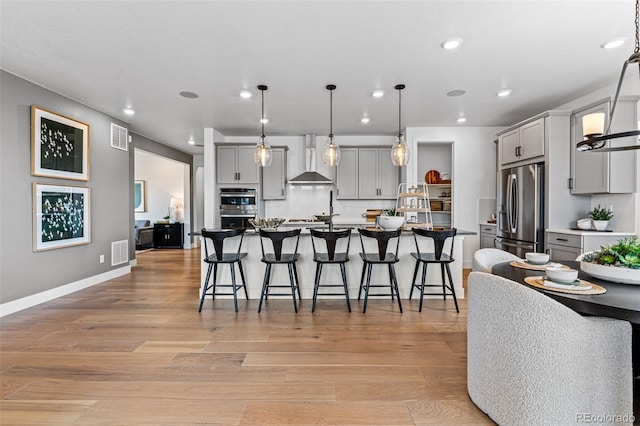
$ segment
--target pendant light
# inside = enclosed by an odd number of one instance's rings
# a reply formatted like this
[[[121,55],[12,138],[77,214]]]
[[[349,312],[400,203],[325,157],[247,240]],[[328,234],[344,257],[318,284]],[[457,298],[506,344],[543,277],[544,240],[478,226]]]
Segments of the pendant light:
[[[264,111],[264,92],[269,88],[265,85],[260,85],[256,87],[261,91],[262,102],[261,125],[261,135],[257,144],[254,150],[254,160],[257,165],[263,167],[268,167],[271,165],[273,157],[272,152],[272,148],[267,144],[265,140],[264,127],[265,120]]]
[[[640,39],[639,35],[640,1],[636,0],[635,5],[635,47],[634,51],[629,58],[624,62],[611,109],[609,120],[606,131],[604,129],[604,113],[596,113],[587,115],[583,117],[583,126],[584,140],[577,144],[577,151],[588,151],[597,150],[597,152],[605,152],[629,150],[640,149],[640,145],[633,145],[614,147],[605,147],[607,140],[635,136],[640,135],[640,129],[610,134],[611,126],[620,92],[627,66],[630,64],[638,64],[640,72]]]
[[[404,136],[401,131],[401,92],[406,86],[403,84],[399,84],[394,87],[398,92],[399,96],[398,121],[398,134],[394,143],[392,147],[391,154],[391,159],[394,166],[404,166],[408,163],[410,154],[409,149],[404,138]]]
[[[326,85],[326,89],[330,91],[330,132],[323,153],[323,161],[326,166],[334,167],[338,165],[340,160],[340,147],[335,141],[332,129],[332,96],[333,92],[336,88],[336,86],[332,84]]]

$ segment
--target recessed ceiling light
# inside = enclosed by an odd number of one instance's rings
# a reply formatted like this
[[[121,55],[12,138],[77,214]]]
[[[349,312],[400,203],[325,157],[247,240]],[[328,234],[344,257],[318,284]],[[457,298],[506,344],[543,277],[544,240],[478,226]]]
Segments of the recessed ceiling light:
[[[379,98],[384,96],[385,92],[382,90],[376,90],[372,92],[372,96],[376,98]]]
[[[368,117],[362,117],[360,121],[362,122],[360,123],[366,124],[370,122],[370,118]]]
[[[242,90],[240,93],[240,97],[244,99],[247,99],[252,97],[252,93],[250,91],[246,90]]]
[[[135,114],[135,110],[133,108],[129,107],[128,107],[123,110],[124,114],[131,116]]]
[[[195,142],[192,136],[188,141],[188,144],[193,145],[195,145]]]
[[[464,95],[466,92],[465,90],[457,89],[455,90],[453,90],[446,93],[447,96],[452,97],[456,97]]]
[[[497,94],[497,96],[502,97],[506,97],[510,95],[512,91],[509,89],[501,89]]]
[[[267,118],[261,118],[260,121],[260,123],[265,124],[269,123],[269,119]]]
[[[457,120],[458,123],[464,123],[468,120],[464,117],[459,117]]]
[[[193,92],[187,91],[183,91],[179,92],[179,95],[185,98],[191,99],[195,99],[199,97],[199,95]]]
[[[445,40],[441,43],[441,47],[447,50],[450,50],[458,48],[462,43],[463,39],[455,37],[457,38],[450,38]]]
[[[601,48],[608,49],[613,49],[621,46],[625,43],[625,39],[623,38],[616,38],[618,39],[613,39],[605,42],[600,45]]]

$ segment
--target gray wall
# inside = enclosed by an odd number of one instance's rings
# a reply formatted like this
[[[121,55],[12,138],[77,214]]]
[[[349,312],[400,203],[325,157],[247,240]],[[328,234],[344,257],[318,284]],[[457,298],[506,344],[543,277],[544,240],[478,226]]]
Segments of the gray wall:
[[[132,175],[130,168],[129,152],[110,148],[110,122],[129,127],[125,123],[6,72],[0,70],[0,139],[0,187],[1,191],[0,212],[0,303],[4,303],[97,275],[121,266],[111,267],[111,242],[131,238],[131,226],[133,222],[132,203],[130,198]],[[30,175],[30,128],[31,124],[30,105],[36,105],[51,111],[77,119],[90,125],[90,181],[86,182],[37,177]],[[91,187],[91,242],[88,244],[40,252],[33,252],[32,182]],[[98,257],[105,254],[105,262],[100,265]]]

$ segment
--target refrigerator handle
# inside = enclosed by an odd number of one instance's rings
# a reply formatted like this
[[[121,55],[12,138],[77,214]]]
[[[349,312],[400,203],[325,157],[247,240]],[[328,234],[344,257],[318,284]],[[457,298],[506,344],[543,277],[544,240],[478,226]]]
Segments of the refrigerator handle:
[[[516,234],[517,230],[517,220],[519,213],[519,209],[518,184],[517,175],[513,173],[512,190],[513,188],[512,197],[513,197],[512,204],[513,208],[512,219],[511,228],[512,226],[511,232]]]
[[[508,176],[507,195],[507,215],[509,232],[514,234],[517,230],[516,223],[517,202],[517,198],[515,196],[517,193],[517,178],[515,174],[511,174]]]
[[[512,208],[511,205],[511,182],[512,174],[509,174],[507,178],[506,202],[507,218],[507,226],[510,233],[512,228],[511,213]]]

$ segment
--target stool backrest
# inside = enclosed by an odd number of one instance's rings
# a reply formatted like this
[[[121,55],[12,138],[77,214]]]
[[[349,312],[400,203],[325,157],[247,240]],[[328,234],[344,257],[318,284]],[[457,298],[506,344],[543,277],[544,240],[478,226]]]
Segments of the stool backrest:
[[[413,233],[414,239],[418,253],[420,252],[418,241],[416,235],[424,237],[428,237],[433,239],[434,245],[435,259],[440,260],[441,259],[445,241],[449,238],[455,237],[457,230],[456,228],[452,228],[449,230],[430,230],[419,228],[414,228]],[[453,242],[452,240],[449,256],[452,260],[453,248]]]
[[[375,230],[363,228],[359,228],[358,230],[360,237],[362,252],[366,254],[366,250],[364,245],[363,236],[366,237],[376,239],[378,247],[378,252],[380,259],[384,259],[387,252],[388,245],[390,240],[396,238],[395,256],[397,257],[399,244],[399,237],[401,233],[401,229],[384,231],[380,230]]]
[[[212,242],[217,259],[222,259],[223,253],[224,240],[228,238],[235,237],[239,235],[241,236],[237,252],[240,252],[245,231],[245,229],[212,230],[207,230],[203,227],[201,230],[201,234],[205,239],[204,245],[205,251],[205,258],[209,258],[208,247],[206,243],[206,239],[210,239]]]
[[[351,228],[330,231],[324,230],[318,230],[311,228],[310,231],[312,238],[312,245],[314,253],[317,253],[314,240],[315,238],[319,238],[325,240],[327,253],[329,260],[334,260],[335,254],[336,245],[339,239],[347,238],[347,244],[346,253],[349,253],[350,240],[351,232]]]
[[[299,241],[299,237],[301,230],[300,228],[295,229],[286,231],[275,231],[267,230],[260,228],[259,232],[261,239],[261,248],[263,257],[265,256],[265,252],[263,240],[265,237],[271,240],[276,260],[281,261],[283,241],[288,238],[296,237],[296,242],[294,252],[295,255],[297,252]]]

